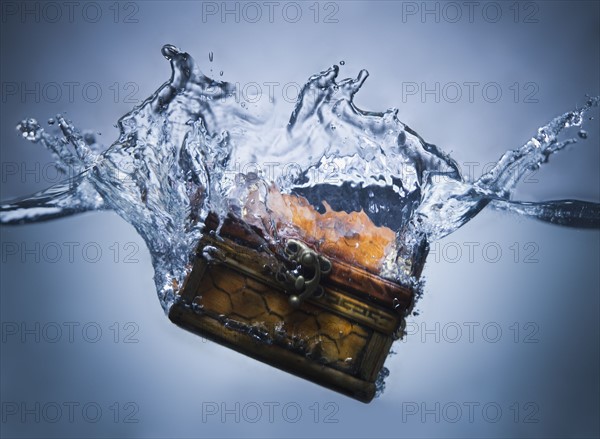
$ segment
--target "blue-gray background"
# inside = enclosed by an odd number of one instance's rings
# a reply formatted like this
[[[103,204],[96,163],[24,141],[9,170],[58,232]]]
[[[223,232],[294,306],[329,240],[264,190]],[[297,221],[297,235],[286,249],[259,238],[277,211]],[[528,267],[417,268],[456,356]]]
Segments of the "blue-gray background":
[[[190,335],[169,322],[156,300],[149,254],[132,227],[112,213],[91,213],[54,222],[2,229],[1,317],[2,323],[1,364],[2,437],[597,437],[599,433],[599,232],[562,228],[488,210],[435,247],[425,269],[426,286],[420,316],[411,318],[411,336],[396,345],[387,365],[391,372],[384,395],[366,406]],[[599,7],[597,2],[477,3],[471,20],[465,3],[375,2],[299,3],[302,19],[292,24],[296,6],[276,1],[273,23],[269,23],[268,6],[258,2],[264,16],[253,24],[254,12],[240,4],[240,21],[234,15],[220,16],[221,2],[151,2],[77,4],[71,21],[66,3],[44,8],[44,3],[28,2],[35,15],[22,15],[24,3],[4,2],[2,11],[1,200],[27,194],[53,183],[50,154],[18,138],[13,127],[24,116],[43,120],[65,110],[78,126],[100,131],[106,144],[116,137],[115,120],[170,77],[169,65],[160,54],[162,44],[172,43],[193,54],[205,72],[242,84],[276,82],[282,112],[292,108],[280,95],[284,83],[303,83],[310,75],[344,59],[341,76],[355,76],[362,67],[372,74],[357,98],[358,106],[375,111],[397,106],[400,118],[461,163],[476,162],[475,175],[507,149],[521,145],[551,118],[584,102],[585,94],[599,94]],[[588,125],[589,138],[555,157],[518,189],[516,198],[534,200],[568,198],[600,200],[598,117]],[[462,98],[452,104],[454,96],[402,95],[411,82],[430,88],[469,81],[481,84],[470,103],[464,85]],[[483,84],[498,83],[503,95],[495,104],[481,96]],[[422,8],[439,9],[441,18],[420,15]],[[96,247],[103,251],[98,263],[87,262]],[[125,256],[137,248],[136,263],[124,263]],[[66,251],[69,242],[78,244],[71,262]],[[95,101],[92,82],[99,84],[103,96]],[[22,250],[40,247],[40,260]],[[68,94],[69,81],[78,83],[72,100]],[[498,247],[503,252],[496,263],[489,262]],[[77,324],[70,343],[67,322]],[[57,245],[65,251],[59,258],[53,251]],[[456,4],[463,16],[455,23]],[[476,245],[472,261],[466,250]],[[75,405],[72,420],[66,405]],[[103,331],[94,344],[96,327]],[[217,15],[202,14],[217,7]],[[99,9],[103,16],[91,24]],[[498,8],[503,15],[493,24]],[[81,251],[87,245],[87,261]]]

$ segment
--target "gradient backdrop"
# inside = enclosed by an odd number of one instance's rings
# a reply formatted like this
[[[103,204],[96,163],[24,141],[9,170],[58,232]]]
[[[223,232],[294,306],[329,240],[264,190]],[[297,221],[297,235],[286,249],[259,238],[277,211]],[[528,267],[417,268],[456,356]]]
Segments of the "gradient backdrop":
[[[485,210],[475,220],[434,246],[425,269],[426,286],[418,317],[411,317],[407,341],[397,343],[387,365],[391,372],[384,395],[366,406],[184,332],[167,320],[156,298],[148,252],[133,228],[111,212],[91,213],[49,223],[2,228],[1,307],[1,437],[375,437],[599,437],[599,232],[568,229]],[[17,137],[14,125],[25,116],[43,121],[63,111],[79,126],[101,132],[106,145],[116,138],[115,121],[170,78],[169,65],[160,54],[161,45],[171,42],[192,54],[205,73],[245,86],[275,82],[280,111],[289,113],[293,105],[281,97],[285,85],[303,84],[310,75],[343,60],[340,77],[354,76],[364,67],[372,74],[355,100],[361,108],[379,111],[396,105],[400,118],[429,141],[442,147],[475,176],[507,149],[520,146],[551,118],[584,103],[586,94],[599,94],[599,4],[595,2],[400,2],[390,1],[296,2],[60,2],[2,2],[1,28],[1,200],[24,195],[56,183],[49,153]],[[600,201],[598,112],[588,126],[589,138],[551,158],[549,163],[518,187],[516,198],[531,200],[570,198]],[[471,97],[467,83],[476,83]]]

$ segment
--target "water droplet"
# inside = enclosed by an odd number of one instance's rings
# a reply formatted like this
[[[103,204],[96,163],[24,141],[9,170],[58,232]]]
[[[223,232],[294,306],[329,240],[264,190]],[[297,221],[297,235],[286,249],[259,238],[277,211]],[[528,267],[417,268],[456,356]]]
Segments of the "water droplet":
[[[49,125],[53,125],[55,123],[55,119],[53,118],[49,118],[47,122]]]
[[[345,61],[343,59],[341,62],[340,60],[340,65],[345,65]]]
[[[85,132],[83,135],[83,139],[88,146],[93,144],[97,142],[96,141],[94,133],[90,132]]]
[[[213,62],[214,55],[212,51],[210,51],[209,54],[209,62]]]
[[[164,57],[168,60],[170,61],[172,58],[181,53],[179,49],[176,46],[168,44],[162,47],[161,52]]]
[[[583,130],[579,130],[578,135],[579,137],[583,139],[587,139],[588,138],[588,134],[587,131]]]
[[[223,76],[224,72],[221,70],[219,74],[221,75],[219,76]]]
[[[30,118],[21,121],[17,126],[17,130],[21,132],[22,137],[30,141],[35,142],[39,141],[44,131],[38,123],[36,119]]]
[[[383,393],[385,389],[386,385],[385,380],[389,375],[390,373],[388,368],[384,367],[380,370],[375,383],[376,391],[375,398],[380,397]]]

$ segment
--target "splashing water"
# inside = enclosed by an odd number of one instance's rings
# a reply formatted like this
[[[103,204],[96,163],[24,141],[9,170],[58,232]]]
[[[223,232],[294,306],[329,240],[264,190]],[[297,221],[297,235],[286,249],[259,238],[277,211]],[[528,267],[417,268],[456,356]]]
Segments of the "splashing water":
[[[54,154],[60,170],[73,177],[44,191],[0,206],[0,221],[3,225],[42,221],[92,210],[112,209],[134,226],[148,245],[155,271],[155,281],[162,306],[168,310],[188,273],[208,214],[212,211],[222,218],[231,212],[252,220],[246,209],[250,186],[267,188],[258,202],[268,205],[269,187],[276,186],[280,192],[304,197],[317,211],[364,212],[375,225],[392,229],[395,236],[393,250],[381,267],[381,275],[396,281],[416,285],[410,274],[410,263],[427,251],[427,243],[442,238],[465,224],[487,205],[551,223],[574,227],[599,228],[600,204],[570,200],[535,203],[510,201],[511,192],[525,173],[542,165],[551,155],[578,140],[558,138],[565,128],[578,127],[580,139],[588,136],[582,128],[585,113],[598,105],[598,98],[589,98],[583,107],[557,117],[520,148],[505,153],[493,168],[474,183],[464,180],[455,161],[397,119],[396,108],[380,113],[363,111],[354,105],[353,98],[369,74],[363,69],[356,79],[337,80],[337,65],[311,77],[305,85],[287,125],[277,117],[273,104],[263,107],[241,103],[234,85],[204,76],[189,55],[168,44],[161,51],[172,67],[172,76],[153,95],[118,121],[119,138],[103,152],[94,135],[84,135],[60,114],[51,125],[61,131],[51,135],[32,119],[21,122],[17,128],[25,139],[44,145]],[[262,170],[244,174],[231,170],[236,164],[279,163],[285,171],[276,176]],[[278,233],[264,229],[267,239],[278,240]]]

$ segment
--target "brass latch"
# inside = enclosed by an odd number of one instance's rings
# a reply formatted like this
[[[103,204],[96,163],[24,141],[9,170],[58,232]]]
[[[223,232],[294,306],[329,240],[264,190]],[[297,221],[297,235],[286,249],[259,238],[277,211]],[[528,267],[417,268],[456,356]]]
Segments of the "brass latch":
[[[277,275],[277,279],[285,285],[287,291],[292,293],[289,299],[289,303],[294,307],[298,307],[305,299],[312,297],[320,297],[323,293],[323,288],[320,284],[322,276],[326,275],[331,271],[332,265],[329,259],[326,258],[299,241],[291,239],[287,241],[286,246],[284,251],[289,261],[299,264],[295,268],[291,269],[281,268]]]

